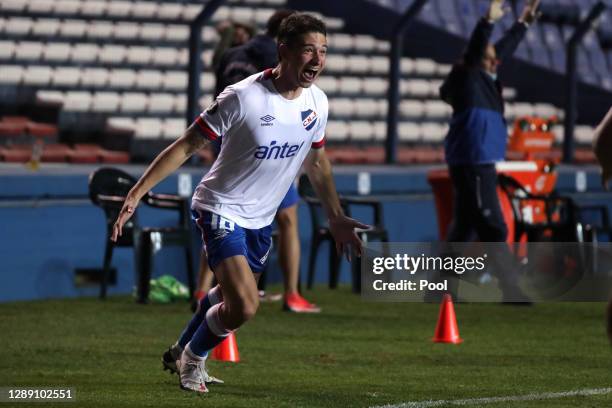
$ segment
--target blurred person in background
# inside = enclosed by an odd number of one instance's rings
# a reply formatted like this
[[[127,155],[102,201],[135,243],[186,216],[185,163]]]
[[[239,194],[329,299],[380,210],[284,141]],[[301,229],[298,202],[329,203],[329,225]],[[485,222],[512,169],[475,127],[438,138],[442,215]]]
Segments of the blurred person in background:
[[[236,47],[244,44],[250,40],[255,33],[255,28],[249,24],[242,22],[229,20],[225,20],[218,23],[215,28],[220,38],[213,53],[212,64],[213,70],[216,70],[225,51],[233,47]]]
[[[507,230],[497,194],[497,176],[495,163],[505,159],[507,136],[507,126],[504,116],[504,104],[501,84],[498,78],[499,63],[512,55],[525,35],[527,28],[537,20],[539,0],[528,0],[520,17],[496,44],[489,43],[494,26],[505,14],[503,0],[491,0],[487,13],[477,24],[472,33],[461,61],[455,64],[440,89],[440,97],[453,107],[453,114],[445,141],[445,156],[453,187],[453,218],[446,242],[469,242],[475,233],[482,242],[506,242]],[[518,273],[500,262],[496,271],[505,300],[524,297],[518,286]]]
[[[281,22],[296,11],[285,9],[279,9],[268,20],[265,33],[257,35],[245,44],[231,48],[225,51],[215,72],[216,80],[216,86],[215,97],[219,95],[225,88],[267,68],[275,67],[278,63],[278,55],[276,39]],[[321,309],[304,298],[298,291],[300,256],[300,245],[298,227],[297,205],[299,200],[298,193],[293,183],[283,199],[279,207],[275,218],[278,228],[278,247],[279,260],[283,276],[284,289],[283,294],[283,310],[298,313],[319,313]],[[197,297],[202,298],[207,290],[212,286],[213,275],[208,265],[204,250],[201,255]],[[264,292],[260,291],[261,300],[278,300],[275,296],[267,296]],[[218,152],[221,141],[213,143],[213,149]]]

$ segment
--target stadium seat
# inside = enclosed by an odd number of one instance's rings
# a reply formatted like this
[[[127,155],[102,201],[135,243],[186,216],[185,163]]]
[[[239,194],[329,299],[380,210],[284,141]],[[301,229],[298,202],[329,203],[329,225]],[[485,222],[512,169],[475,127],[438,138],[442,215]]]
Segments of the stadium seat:
[[[173,65],[177,64],[178,58],[178,52],[175,48],[165,47],[157,47],[153,49],[152,56],[152,63],[155,65]]]
[[[60,20],[54,19],[38,19],[32,28],[32,33],[37,36],[41,36],[54,37],[56,36],[59,30],[60,26]]]
[[[354,105],[353,100],[347,98],[335,98],[330,101],[329,105],[330,115],[334,117],[349,117],[353,115],[354,111]]]
[[[16,85],[21,83],[24,74],[24,70],[21,66],[13,65],[0,65],[0,72],[3,72],[0,76],[0,84],[9,84]]]
[[[106,298],[107,287],[114,247],[134,247],[135,259],[137,274],[137,302],[144,303],[148,302],[149,286],[154,256],[161,248],[169,245],[183,247],[186,261],[187,273],[187,278],[190,294],[194,293],[195,287],[195,279],[193,265],[191,219],[188,199],[176,196],[164,195],[157,195],[149,192],[142,198],[142,203],[150,207],[178,212],[179,216],[179,223],[172,227],[140,227],[138,220],[138,209],[123,227],[123,233],[115,243],[111,241],[112,227],[129,189],[136,183],[136,178],[120,170],[112,168],[101,168],[92,173],[89,178],[89,195],[93,204],[103,209],[107,226],[103,268],[103,276],[100,292],[100,299]]]
[[[91,106],[92,96],[89,92],[77,91],[68,91],[65,95],[64,105],[64,109],[68,111],[89,111]]]
[[[136,122],[135,137],[139,139],[159,139],[162,134],[162,122],[160,119],[152,118],[139,118]]]
[[[20,60],[28,60],[33,61],[40,60],[42,55],[43,48],[43,44],[38,42],[26,41],[22,41],[16,46],[15,51],[15,59]]]
[[[167,25],[165,32],[165,39],[168,41],[185,42],[189,37],[189,31],[188,27],[181,25]]]
[[[14,56],[15,50],[15,43],[12,41],[0,41],[0,59],[3,60],[10,60]]]
[[[55,86],[74,87],[78,85],[80,81],[81,74],[81,70],[76,67],[59,67],[54,70],[52,79],[51,83]]]
[[[72,48],[70,44],[66,43],[49,43],[44,47],[43,52],[43,58],[45,61],[56,62],[65,62],[69,61]]]
[[[405,99],[400,102],[399,110],[402,117],[407,118],[420,118],[424,115],[425,109],[424,103],[422,101],[416,100]]]
[[[398,127],[398,137],[399,141],[404,142],[409,142],[413,143],[421,141],[422,135],[420,126],[414,123],[406,122],[401,122]]]
[[[414,62],[414,70],[417,75],[426,76],[435,76],[437,72],[437,64],[433,60],[429,59],[421,58],[417,58]]]
[[[388,81],[382,78],[370,77],[372,78],[367,78],[363,80],[363,90],[366,95],[381,96],[385,95],[388,91]]]
[[[81,2],[77,0],[58,0],[55,2],[54,13],[59,14],[71,15],[78,14],[81,8]]]
[[[162,19],[169,20],[173,20],[175,21],[181,18],[183,13],[183,4],[177,3],[162,2],[159,5],[157,13],[157,16]]]
[[[109,72],[109,84],[111,87],[122,88],[130,88],[134,87],[139,76],[136,72],[130,69],[111,69]]]
[[[81,8],[81,14],[84,16],[97,18],[102,16],[106,13],[108,3],[106,1],[96,0],[89,0],[82,3]]]
[[[132,40],[138,38],[140,29],[140,25],[136,23],[120,22],[115,24],[113,31],[113,38],[123,40]]]
[[[98,40],[107,40],[112,38],[115,27],[112,22],[104,21],[95,21],[95,20],[91,22],[90,26],[87,31],[87,37]]]
[[[135,64],[148,65],[152,58],[152,49],[148,47],[140,46],[130,46],[127,51],[127,62],[130,64]]]
[[[346,69],[351,73],[362,74],[368,73],[370,70],[370,61],[369,57],[362,55],[350,55],[346,57],[345,56],[347,65]]]
[[[354,43],[353,39],[354,37],[349,34],[337,33],[329,34],[329,45],[331,49],[341,52],[348,52],[353,50]]]
[[[326,140],[330,142],[345,142],[348,138],[349,132],[349,128],[347,122],[343,121],[333,120],[328,121],[325,133]]]
[[[174,71],[169,71],[164,74],[163,83],[162,82],[163,89],[168,90],[181,91],[187,89],[187,80],[188,80],[186,72]]]
[[[122,17],[124,18],[129,16],[132,8],[133,3],[129,1],[112,1],[108,3],[107,10],[107,14],[112,17]]]
[[[91,110],[95,112],[116,112],[119,108],[120,98],[119,94],[112,92],[95,92],[93,96]]]
[[[101,63],[114,65],[118,65],[122,63],[125,59],[127,52],[127,48],[123,46],[119,45],[110,44],[106,44],[100,49],[99,60]]]
[[[358,142],[362,142],[373,141],[374,137],[374,130],[372,125],[369,121],[361,120],[349,121],[349,136],[352,141]]]
[[[377,42],[375,38],[369,35],[358,35],[353,35],[353,47],[356,52],[360,53],[371,54],[376,50]]]
[[[354,99],[354,112],[357,117],[367,119],[376,119],[385,115],[381,115],[381,113],[378,101],[371,99]]]
[[[426,143],[437,144],[441,143],[444,139],[448,130],[447,129],[447,125],[443,125],[438,123],[425,123],[421,125],[421,129],[422,141]]]
[[[158,11],[158,4],[154,2],[146,1],[135,1],[132,6],[131,15],[137,18],[148,19],[152,18],[157,15]]]
[[[186,129],[186,124],[184,119],[168,119],[164,121],[162,131],[162,137],[165,139],[174,140],[183,135]]]
[[[386,140],[387,134],[386,127],[387,129],[386,123],[381,121],[377,121],[373,123],[373,129],[375,141],[380,142]],[[381,163],[384,162],[384,159],[379,162]]]
[[[50,83],[52,76],[53,71],[50,67],[46,66],[28,66],[24,73],[23,79],[23,83],[27,85],[44,86]]]
[[[362,81],[360,77],[355,77],[343,76],[345,77],[340,77],[339,81],[339,85],[338,87],[342,94],[351,95],[358,95],[362,93]]]
[[[429,100],[424,102],[424,109],[425,117],[430,119],[441,120],[445,120],[449,119],[452,113],[452,109],[449,105],[444,102],[435,100]]]
[[[32,20],[28,18],[15,17],[13,18],[9,18],[5,25],[4,29],[6,33],[16,36],[26,36],[31,30],[34,24]]]
[[[76,63],[88,63],[96,61],[98,57],[99,51],[99,46],[94,44],[77,44],[72,47],[71,60]]]
[[[317,81],[317,86],[321,88],[328,96],[335,94],[339,91],[339,82],[336,77],[330,76],[321,76]]]
[[[109,74],[109,70],[102,68],[84,68],[82,72],[81,79],[83,85],[93,87],[105,87],[109,79],[114,80],[117,78],[114,74]]]
[[[371,72],[374,74],[387,76],[389,73],[389,59],[385,56],[372,56],[370,63]],[[369,79],[374,79],[373,77]]]
[[[119,110],[124,113],[143,112],[146,110],[148,102],[148,98],[146,94],[143,93],[127,92],[123,93],[121,97]]]
[[[155,93],[150,96],[148,106],[148,112],[153,113],[170,113],[173,111],[175,104],[175,99],[174,95],[165,93]]]
[[[88,26],[85,21],[81,20],[64,20],[59,29],[59,35],[63,37],[80,38],[84,37],[88,28]]]
[[[19,12],[23,12],[26,8],[26,6],[31,5],[21,0],[5,0],[0,3],[0,9],[4,11]]]
[[[148,70],[139,70],[136,76],[136,87],[140,89],[159,89],[162,84],[162,74],[160,71]]]
[[[38,90],[36,93],[36,100],[35,98],[36,105],[53,106],[57,106],[61,107],[64,103],[65,97],[62,91],[56,91]]]

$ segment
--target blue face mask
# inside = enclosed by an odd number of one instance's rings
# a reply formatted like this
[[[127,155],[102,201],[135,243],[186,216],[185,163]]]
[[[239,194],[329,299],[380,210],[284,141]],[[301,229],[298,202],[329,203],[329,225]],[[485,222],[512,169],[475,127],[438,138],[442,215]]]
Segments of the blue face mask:
[[[494,82],[495,81],[497,80],[497,73],[493,73],[486,71],[486,72]]]

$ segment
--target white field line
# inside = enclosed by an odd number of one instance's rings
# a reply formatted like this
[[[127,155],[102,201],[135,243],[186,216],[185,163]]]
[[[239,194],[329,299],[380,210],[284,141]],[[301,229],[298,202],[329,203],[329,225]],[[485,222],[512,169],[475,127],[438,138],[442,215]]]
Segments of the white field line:
[[[451,400],[435,400],[413,401],[395,404],[390,404],[371,408],[422,408],[437,407],[447,405],[465,406],[477,404],[489,404],[505,402],[531,401],[564,398],[578,396],[586,396],[603,395],[612,393],[612,388],[599,388],[595,389],[585,389],[563,392],[534,393],[523,395],[478,398]]]

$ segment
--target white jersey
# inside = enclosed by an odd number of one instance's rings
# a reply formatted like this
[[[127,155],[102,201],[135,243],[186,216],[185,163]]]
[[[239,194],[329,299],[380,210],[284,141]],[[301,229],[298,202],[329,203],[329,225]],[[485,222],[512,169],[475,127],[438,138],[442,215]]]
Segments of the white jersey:
[[[202,135],[213,141],[221,137],[220,153],[209,172],[202,179],[194,192],[192,208],[214,212],[246,229],[259,229],[271,224],[278,207],[296,176],[311,147],[320,148],[324,143],[324,132],[328,115],[328,100],[323,91],[314,85],[303,89],[300,96],[293,100],[286,99],[277,92],[272,81],[272,69],[254,75],[226,88],[211,106],[198,117],[196,124]]]

